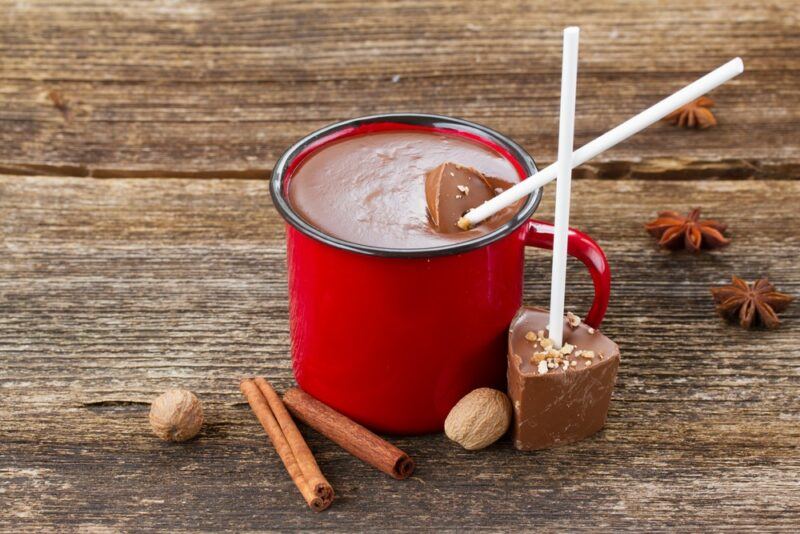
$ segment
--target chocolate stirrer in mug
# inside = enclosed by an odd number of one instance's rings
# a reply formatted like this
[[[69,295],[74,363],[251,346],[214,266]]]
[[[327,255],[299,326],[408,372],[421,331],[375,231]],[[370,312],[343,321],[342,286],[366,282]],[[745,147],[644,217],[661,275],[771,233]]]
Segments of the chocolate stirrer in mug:
[[[689,103],[743,72],[743,61],[737,57],[647,109],[573,152],[571,164],[572,168],[580,165],[663,118],[680,107]],[[557,174],[557,162],[556,162],[465,214],[458,222],[459,227],[467,229],[521,199],[554,179]]]
[[[554,234],[552,264],[550,310],[548,336],[553,342],[555,348],[560,349],[562,345],[567,253],[567,243],[569,219],[574,126],[579,33],[578,27],[568,27],[563,31],[562,73],[559,130]]]

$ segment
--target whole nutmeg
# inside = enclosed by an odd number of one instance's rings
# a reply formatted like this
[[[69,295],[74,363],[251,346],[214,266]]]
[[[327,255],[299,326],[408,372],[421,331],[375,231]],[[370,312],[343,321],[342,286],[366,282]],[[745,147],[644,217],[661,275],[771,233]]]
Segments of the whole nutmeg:
[[[149,415],[150,423],[154,433],[159,437],[167,441],[180,442],[188,440],[197,435],[203,423],[203,411],[199,400],[192,392],[184,389],[169,389],[153,401]]]
[[[467,450],[476,450],[484,448],[495,442],[506,433],[510,424],[512,413],[511,403],[505,393],[491,388],[479,388],[466,395],[452,408],[445,421],[445,433],[452,440],[458,443]]]

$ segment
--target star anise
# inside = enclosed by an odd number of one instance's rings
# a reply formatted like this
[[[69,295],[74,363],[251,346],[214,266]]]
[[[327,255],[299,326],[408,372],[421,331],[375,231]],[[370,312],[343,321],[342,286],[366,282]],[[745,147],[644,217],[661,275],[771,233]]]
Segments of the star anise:
[[[765,278],[756,280],[752,285],[733,275],[731,285],[711,288],[711,292],[716,304],[716,310],[723,317],[730,321],[738,321],[743,328],[750,328],[754,326],[763,326],[770,329],[776,328],[780,323],[777,313],[784,311],[794,297],[776,291],[773,285]]]
[[[730,239],[726,238],[722,233],[728,226],[713,220],[699,220],[700,208],[694,208],[685,217],[674,211],[667,211],[659,212],[659,217],[645,225],[645,229],[652,235],[660,238],[659,243],[663,248],[674,249],[685,248],[696,253],[702,248],[710,249],[717,248],[730,244]]]
[[[666,116],[663,120],[682,127],[705,129],[716,125],[717,121],[709,108],[714,107],[714,102],[710,97],[703,96],[685,105]]]

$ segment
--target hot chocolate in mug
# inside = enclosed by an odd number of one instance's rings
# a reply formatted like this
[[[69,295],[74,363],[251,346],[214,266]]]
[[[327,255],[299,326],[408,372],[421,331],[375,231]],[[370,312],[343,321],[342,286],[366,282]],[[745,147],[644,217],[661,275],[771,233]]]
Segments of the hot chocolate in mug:
[[[490,175],[503,174],[499,186],[506,187],[536,172],[535,162],[518,144],[489,128],[459,119],[425,114],[387,114],[342,121],[312,133],[288,149],[277,162],[270,183],[273,202],[286,221],[292,364],[298,386],[323,402],[373,430],[399,434],[415,434],[440,431],[450,409],[461,397],[479,386],[505,389],[507,330],[522,301],[524,247],[552,248],[553,225],[530,219],[543,194],[540,188],[508,213],[464,234],[435,235],[424,222],[424,190],[424,169],[452,159]],[[602,249],[587,235],[571,229],[567,252],[587,265],[593,280],[596,297],[584,322],[597,328],[605,315],[610,291],[610,269]],[[412,178],[397,176],[398,183],[387,186],[385,181],[406,170]]]

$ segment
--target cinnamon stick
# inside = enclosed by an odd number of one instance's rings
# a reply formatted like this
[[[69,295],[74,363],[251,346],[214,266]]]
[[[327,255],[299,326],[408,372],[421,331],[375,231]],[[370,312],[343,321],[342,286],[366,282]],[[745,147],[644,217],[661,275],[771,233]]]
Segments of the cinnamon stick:
[[[281,399],[267,381],[262,377],[255,377],[254,382],[266,399],[272,412],[281,428],[308,483],[314,491],[314,494],[323,499],[332,500],[333,496],[333,490],[321,471],[311,451]]]
[[[397,479],[404,479],[412,474],[415,466],[414,461],[406,453],[305,392],[297,388],[291,388],[285,392],[283,399],[285,405],[293,415],[333,441],[358,458]]]
[[[316,472],[306,463],[301,463],[296,456],[291,442],[282,429],[262,391],[252,379],[243,379],[240,384],[240,389],[250,405],[257,418],[268,435],[270,440],[281,458],[287,471],[309,506],[315,511],[320,512],[326,509],[331,503],[333,499],[333,490],[321,474],[315,461]],[[303,439],[302,444],[307,448]]]

